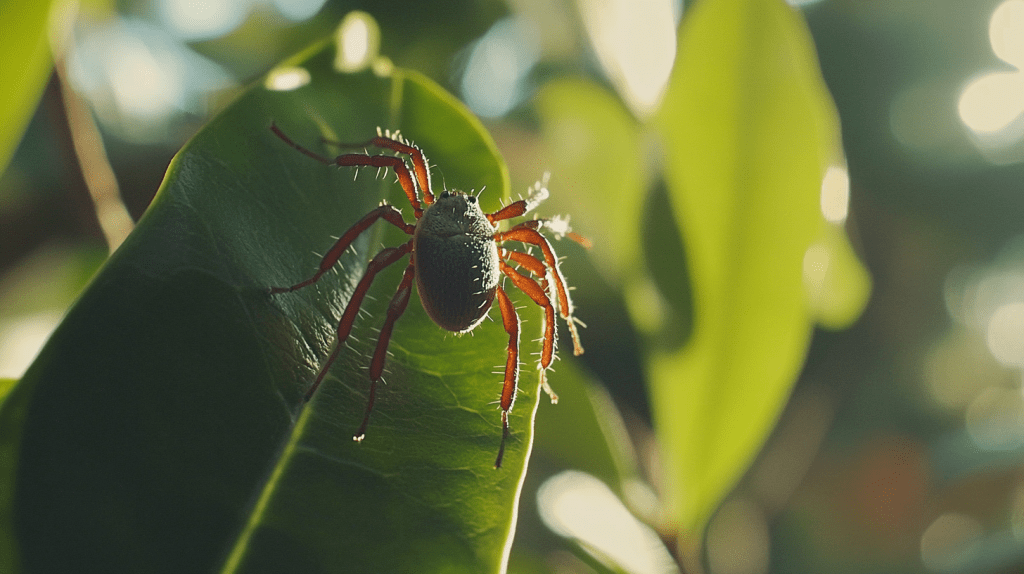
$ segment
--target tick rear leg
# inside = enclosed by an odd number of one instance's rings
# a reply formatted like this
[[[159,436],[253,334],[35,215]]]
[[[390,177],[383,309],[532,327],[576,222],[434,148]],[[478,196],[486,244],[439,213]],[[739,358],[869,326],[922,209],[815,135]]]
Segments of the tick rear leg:
[[[502,436],[498,453],[494,464],[495,468],[500,468],[504,454],[506,440],[510,434],[508,419],[508,414],[512,407],[516,396],[519,373],[519,318],[514,306],[500,285],[496,289],[496,296],[498,300],[504,327],[509,336],[504,382],[499,404],[501,409]]]
[[[550,243],[537,229],[543,222],[539,220],[533,220],[518,224],[507,231],[494,234],[497,242],[513,240],[540,247],[548,270],[552,276],[556,293],[559,303],[561,316],[565,319],[573,342],[574,355],[581,355],[584,351],[580,341],[573,312],[573,305],[568,293],[565,279],[560,270],[557,257]]]
[[[552,364],[556,340],[555,321],[555,310],[547,291],[540,283],[520,273],[502,260],[499,264],[502,272],[512,280],[516,287],[528,295],[535,303],[543,308],[545,313],[543,340],[540,362],[539,361],[541,386],[549,396],[552,403],[558,403],[558,397],[547,382],[546,373]],[[514,252],[503,251],[506,256]]]
[[[377,384],[381,379],[383,373],[387,351],[395,322],[406,310],[411,294],[411,287],[415,272],[414,262],[411,258],[400,283],[389,305],[386,318],[379,335],[377,345],[370,366],[369,374],[371,382],[367,404],[363,420],[353,439],[358,442],[363,440],[374,404]]]
[[[384,204],[371,211],[342,235],[322,259],[317,272],[310,278],[289,287],[274,287],[270,289],[270,294],[275,294],[294,291],[314,283],[320,279],[322,275],[335,265],[340,257],[350,246],[357,237],[379,219],[383,219],[411,235],[415,232],[415,226],[405,222],[399,210],[393,206]]]
[[[412,248],[412,240],[396,248],[387,248],[378,253],[369,263],[365,272],[352,295],[338,324],[337,331],[337,339],[330,355],[322,366],[313,384],[304,397],[306,401],[310,400],[339,354],[341,348],[350,334],[356,317],[363,300],[369,288],[378,272],[394,263],[410,252]],[[371,407],[373,399],[373,388],[371,388]]]

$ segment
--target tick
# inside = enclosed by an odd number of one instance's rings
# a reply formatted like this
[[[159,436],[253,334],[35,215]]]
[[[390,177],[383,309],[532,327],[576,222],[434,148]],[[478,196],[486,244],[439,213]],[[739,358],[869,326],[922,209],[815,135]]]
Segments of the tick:
[[[556,308],[568,327],[576,356],[583,354],[568,288],[553,247],[541,231],[545,229],[584,242],[570,230],[563,219],[532,219],[514,225],[502,232],[498,223],[527,214],[549,195],[545,185],[539,183],[530,189],[529,197],[511,203],[492,213],[482,212],[476,196],[457,190],[445,190],[434,196],[429,166],[423,150],[397,133],[382,132],[366,142],[354,144],[328,143],[344,148],[364,149],[364,153],[347,153],[331,159],[297,144],[276,126],[270,126],[273,133],[291,147],[318,162],[339,167],[392,169],[413,210],[415,223],[407,223],[398,207],[384,203],[372,210],[340,236],[321,261],[318,269],[310,278],[288,287],[273,287],[271,294],[290,292],[315,283],[334,265],[357,237],[381,219],[412,237],[400,246],[384,248],[372,258],[346,306],[337,326],[337,340],[304,398],[308,401],[315,393],[350,334],[363,300],[378,272],[409,255],[409,261],[387,311],[369,367],[370,389],[363,419],[353,438],[358,442],[364,439],[395,323],[407,308],[414,279],[426,314],[441,328],[457,333],[468,333],[483,321],[496,298],[505,330],[509,336],[503,386],[500,396],[502,435],[494,467],[500,468],[509,431],[508,415],[514,404],[519,378],[519,317],[502,284],[502,275],[544,310],[543,341],[539,362],[540,384],[555,403],[558,399],[546,381],[546,371],[551,367],[556,347]],[[506,241],[539,248],[541,256],[506,248]],[[369,155],[365,150],[372,147],[392,151],[395,155]]]

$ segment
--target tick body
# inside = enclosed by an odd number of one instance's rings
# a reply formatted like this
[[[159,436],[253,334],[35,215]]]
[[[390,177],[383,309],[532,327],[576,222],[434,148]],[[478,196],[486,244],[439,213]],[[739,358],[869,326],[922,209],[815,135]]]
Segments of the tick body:
[[[357,237],[381,219],[412,237],[400,246],[384,248],[370,260],[339,321],[335,344],[304,399],[312,398],[350,334],[360,307],[377,273],[408,255],[410,260],[388,308],[369,367],[370,388],[363,420],[353,439],[360,442],[366,434],[394,325],[408,305],[414,278],[424,310],[437,325],[452,332],[465,333],[479,325],[497,299],[505,332],[509,335],[503,384],[500,399],[502,435],[494,467],[500,468],[509,431],[508,414],[513,407],[519,379],[519,317],[502,284],[503,276],[544,309],[543,343],[538,366],[542,388],[557,402],[546,380],[546,371],[551,367],[556,347],[555,315],[560,315],[567,323],[576,355],[582,353],[569,291],[550,242],[540,231],[549,230],[574,237],[563,221],[537,219],[523,221],[501,232],[500,222],[525,215],[548,196],[547,188],[540,184],[532,187],[528,198],[516,201],[491,214],[482,211],[475,196],[459,191],[443,191],[435,197],[426,158],[418,147],[395,134],[377,132],[377,137],[358,144],[330,143],[339,147],[362,149],[373,147],[391,151],[396,155],[343,154],[330,159],[294,142],[273,124],[271,131],[292,148],[321,163],[343,167],[389,168],[394,172],[412,208],[416,223],[407,223],[398,208],[383,203],[349,228],[322,258],[318,269],[311,277],[292,286],[271,288],[271,294],[291,292],[314,283],[333,266]],[[540,248],[540,256],[505,248],[506,241]]]
[[[484,319],[495,297],[501,275],[499,251],[494,237],[495,229],[479,206],[476,197],[459,192],[441,192],[436,202],[427,207],[417,224],[413,237],[413,251],[415,255],[415,276],[422,303],[427,313],[436,324],[450,331],[462,333],[470,331]]]

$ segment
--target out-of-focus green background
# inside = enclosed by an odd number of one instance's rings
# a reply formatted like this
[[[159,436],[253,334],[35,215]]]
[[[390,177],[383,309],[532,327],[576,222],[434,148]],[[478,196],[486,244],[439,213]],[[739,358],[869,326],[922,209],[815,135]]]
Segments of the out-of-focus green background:
[[[1016,572],[1024,569],[1024,400],[1021,384],[1024,341],[1024,71],[1024,1],[824,0],[800,4],[816,43],[822,71],[839,111],[851,190],[846,229],[873,279],[872,296],[861,318],[847,331],[815,331],[803,371],[775,431],[747,474],[710,519],[703,565],[713,574],[849,572]],[[602,240],[618,222],[588,220],[583,185],[559,185],[558,162],[538,132],[555,124],[544,121],[579,106],[612,110],[600,125],[603,146],[636,139],[629,117],[645,118],[668,78],[675,37],[654,32],[615,39],[614,30],[629,22],[676,21],[692,7],[674,2],[559,2],[462,0],[388,3],[305,0],[61,2],[35,13],[17,1],[0,2],[0,20],[14,58],[0,68],[42,96],[4,104],[3,137],[15,141],[30,117],[18,147],[0,151],[0,243],[0,378],[19,378],[56,322],[131,223],[145,211],[173,154],[207,119],[276,62],[333,30],[352,9],[368,12],[379,24],[381,51],[398,65],[422,71],[458,96],[485,120],[511,167],[514,190],[522,191],[547,168],[553,171],[549,212],[573,212],[576,229],[597,242],[589,258],[566,261],[589,350],[578,364],[609,390],[632,436],[647,483],[657,485],[658,453],[652,444],[641,340],[616,273],[627,267]],[[590,572],[603,567],[600,560],[552,542],[560,535],[583,537],[550,511],[553,493],[573,480],[581,492],[592,486],[586,476],[559,474],[547,481],[541,467],[528,480],[510,571]],[[613,178],[656,162],[658,143],[646,141],[637,161],[634,145],[593,168],[594,177]],[[678,239],[651,235],[648,251],[678,248]],[[631,565],[626,571],[660,571],[657,557]],[[634,512],[656,491],[637,484]],[[557,125],[585,147],[581,126]],[[46,46],[56,46],[57,72],[49,73]],[[685,316],[677,331],[662,329],[663,337],[687,337]],[[633,207],[658,212],[657,199]]]

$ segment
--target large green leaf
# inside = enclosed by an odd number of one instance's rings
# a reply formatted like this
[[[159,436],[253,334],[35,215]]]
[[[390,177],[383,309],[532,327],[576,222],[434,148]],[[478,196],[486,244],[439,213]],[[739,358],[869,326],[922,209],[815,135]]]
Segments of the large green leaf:
[[[813,43],[800,14],[781,0],[700,0],[688,14],[682,27],[675,68],[657,124],[665,140],[669,197],[682,232],[691,281],[694,319],[690,340],[682,348],[655,350],[650,359],[652,398],[666,469],[669,512],[682,528],[684,547],[692,546],[712,509],[737,480],[771,429],[802,363],[814,321],[820,319],[837,328],[855,318],[866,300],[868,280],[846,244],[846,238],[822,215],[822,182],[829,165],[842,165],[838,118],[819,71]],[[831,270],[808,274],[808,263],[833,265]],[[836,290],[829,298],[816,291],[824,284]]]
[[[349,342],[311,403],[301,398],[334,342],[335,323],[373,253],[408,236],[379,224],[342,257],[337,272],[298,292],[270,296],[268,286],[291,284],[310,275],[336,236],[385,198],[411,212],[392,176],[327,167],[290,149],[267,129],[273,121],[297,141],[329,154],[319,137],[365,142],[379,126],[398,130],[424,148],[433,164],[435,185],[462,189],[488,187],[484,208],[493,210],[509,192],[507,171],[488,135],[460,104],[426,79],[410,72],[340,74],[331,69],[335,45],[326,43],[291,63],[311,74],[309,84],[288,92],[254,86],[197,135],[176,157],[150,210],[78,301],[2,409],[0,422],[21,429],[0,439],[0,457],[17,457],[13,515],[0,518],[12,526],[23,571],[164,572],[496,572],[504,570],[529,450],[538,392],[535,365],[524,362],[521,390],[510,420],[512,432],[502,469],[492,468],[501,433],[497,402],[508,338],[499,321],[486,321],[469,336],[457,337],[432,324],[415,297],[395,328],[387,371],[365,441],[353,442],[368,394],[367,366],[385,310],[402,272],[402,264],[379,275]],[[537,353],[540,312],[523,304],[522,357]]]

